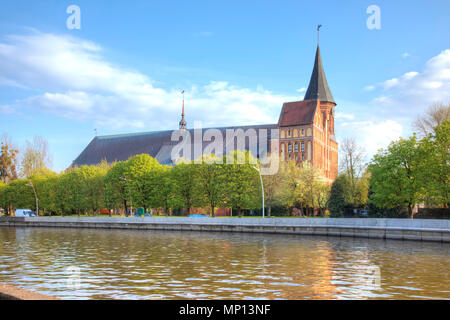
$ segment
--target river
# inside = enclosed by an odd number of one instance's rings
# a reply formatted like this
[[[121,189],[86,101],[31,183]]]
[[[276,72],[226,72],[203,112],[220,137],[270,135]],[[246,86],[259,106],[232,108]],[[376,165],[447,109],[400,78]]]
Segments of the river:
[[[450,245],[443,243],[291,235],[197,232],[39,228],[16,228],[0,227],[0,282],[17,286],[66,299],[450,299]]]

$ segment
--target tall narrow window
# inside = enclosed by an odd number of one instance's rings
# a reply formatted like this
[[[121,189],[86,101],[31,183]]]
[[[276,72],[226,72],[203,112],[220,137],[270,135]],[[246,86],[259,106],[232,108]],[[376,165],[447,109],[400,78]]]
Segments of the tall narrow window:
[[[288,145],[288,151],[289,153],[292,152],[292,145],[290,142]]]
[[[297,151],[298,153],[298,144],[296,141],[294,149],[296,153]]]
[[[304,152],[304,142],[301,142],[301,152]]]

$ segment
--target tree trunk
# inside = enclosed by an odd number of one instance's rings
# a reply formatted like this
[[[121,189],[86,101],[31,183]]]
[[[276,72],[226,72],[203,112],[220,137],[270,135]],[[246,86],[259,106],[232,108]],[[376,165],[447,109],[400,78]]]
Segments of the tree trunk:
[[[411,204],[408,204],[408,212],[411,219],[415,218],[414,217],[413,208]]]
[[[211,204],[211,217],[215,217],[215,212],[214,211],[215,207],[214,204]]]
[[[268,206],[268,216],[270,219],[271,215],[271,206]]]

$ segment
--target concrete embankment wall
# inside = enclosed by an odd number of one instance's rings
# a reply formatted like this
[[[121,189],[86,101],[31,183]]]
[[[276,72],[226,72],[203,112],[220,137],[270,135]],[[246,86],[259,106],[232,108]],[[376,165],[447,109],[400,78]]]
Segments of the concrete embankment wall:
[[[264,233],[271,233],[349,237],[407,240],[450,242],[450,220],[424,219],[381,219],[359,218],[268,218],[264,219],[256,218],[189,218],[185,217],[169,218],[158,218],[148,217],[144,218],[126,217],[40,217],[36,218],[20,217],[1,217],[0,226],[21,227],[43,227],[76,228],[130,229],[147,230],[205,231]]]

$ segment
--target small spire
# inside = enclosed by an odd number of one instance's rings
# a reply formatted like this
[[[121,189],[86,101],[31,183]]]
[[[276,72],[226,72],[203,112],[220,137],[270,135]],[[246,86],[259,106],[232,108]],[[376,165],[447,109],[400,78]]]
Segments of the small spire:
[[[179,123],[179,129],[186,129],[186,126],[187,124],[184,118],[184,95],[185,91],[183,89],[181,92],[182,96],[183,94],[182,105],[182,110],[181,119]]]

